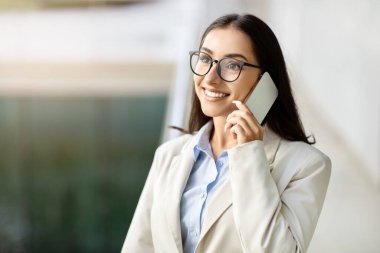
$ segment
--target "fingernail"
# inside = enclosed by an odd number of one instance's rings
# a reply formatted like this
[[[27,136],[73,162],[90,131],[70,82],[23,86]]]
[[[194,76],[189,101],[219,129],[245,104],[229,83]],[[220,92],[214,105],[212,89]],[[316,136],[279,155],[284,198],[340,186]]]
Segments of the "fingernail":
[[[232,103],[237,104],[241,104],[241,101],[237,100],[233,100]]]

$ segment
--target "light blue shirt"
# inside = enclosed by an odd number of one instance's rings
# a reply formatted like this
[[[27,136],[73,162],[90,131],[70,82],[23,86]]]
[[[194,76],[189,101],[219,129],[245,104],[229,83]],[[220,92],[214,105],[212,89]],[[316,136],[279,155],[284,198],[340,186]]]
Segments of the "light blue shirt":
[[[228,163],[228,155],[227,151],[223,151],[219,156],[215,162],[209,141],[210,137],[210,133],[213,127],[213,123],[211,120],[201,128],[197,134],[196,139],[196,143],[193,148],[194,152],[194,164],[182,196],[180,208],[180,214],[181,230],[183,249],[183,253],[194,253],[196,246],[198,242],[207,205],[213,197],[216,188],[222,184],[229,176]]]

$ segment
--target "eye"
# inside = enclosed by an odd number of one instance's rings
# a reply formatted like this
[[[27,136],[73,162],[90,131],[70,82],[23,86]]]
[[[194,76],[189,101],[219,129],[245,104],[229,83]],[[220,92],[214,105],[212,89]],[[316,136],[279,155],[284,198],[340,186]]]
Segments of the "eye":
[[[199,61],[205,64],[210,64],[212,60],[208,55],[204,54],[201,53],[199,56]]]
[[[240,64],[238,62],[234,61],[228,61],[225,66],[228,70],[237,71],[241,70],[240,69]]]

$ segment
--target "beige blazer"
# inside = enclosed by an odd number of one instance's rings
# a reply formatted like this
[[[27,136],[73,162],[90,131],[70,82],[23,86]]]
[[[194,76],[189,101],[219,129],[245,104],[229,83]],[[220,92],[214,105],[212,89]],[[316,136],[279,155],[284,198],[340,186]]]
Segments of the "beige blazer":
[[[282,139],[266,128],[263,141],[255,141],[240,145],[228,150],[230,177],[217,191],[207,208],[195,253],[261,253],[266,252],[271,253],[306,252],[316,226],[324,200],[330,176],[331,164],[330,159],[314,147],[302,142],[290,142]],[[151,168],[123,246],[122,253],[179,253],[183,252],[180,225],[180,200],[194,162],[193,151],[195,140],[194,135],[186,135],[163,144],[157,149]]]

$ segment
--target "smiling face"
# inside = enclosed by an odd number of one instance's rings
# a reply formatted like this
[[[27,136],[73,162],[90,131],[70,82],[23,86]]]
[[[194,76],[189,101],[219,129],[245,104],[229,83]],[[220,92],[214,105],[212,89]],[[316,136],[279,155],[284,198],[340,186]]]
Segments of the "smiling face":
[[[234,100],[244,101],[249,93],[256,84],[261,71],[257,68],[244,66],[238,79],[232,82],[227,82],[220,78],[217,72],[217,64],[214,64],[209,73],[204,76],[200,76],[194,75],[193,79],[195,87],[195,91],[200,101],[201,107],[204,114],[210,117],[225,117],[234,110],[236,110],[236,106],[231,102]],[[205,38],[200,51],[208,54],[215,60],[219,60],[226,56],[255,65],[259,65],[253,52],[253,46],[251,40],[245,33],[232,27],[225,28],[218,28],[211,30]]]

